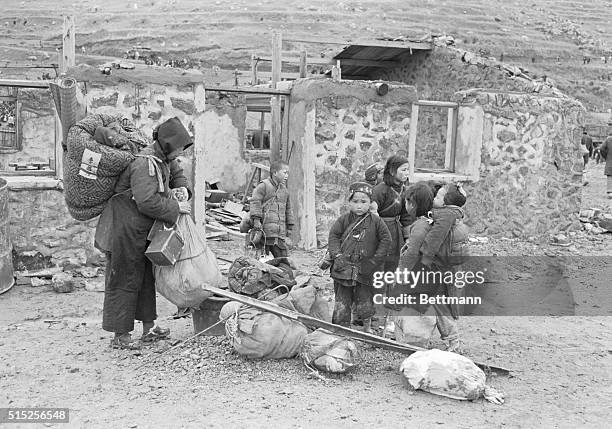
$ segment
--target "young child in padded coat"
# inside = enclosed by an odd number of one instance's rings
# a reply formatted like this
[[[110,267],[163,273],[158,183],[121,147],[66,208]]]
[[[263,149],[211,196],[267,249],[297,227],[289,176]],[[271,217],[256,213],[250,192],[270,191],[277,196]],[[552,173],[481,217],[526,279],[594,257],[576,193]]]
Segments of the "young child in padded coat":
[[[391,235],[386,225],[377,214],[371,212],[370,207],[372,191],[372,186],[367,183],[358,182],[351,185],[349,189],[349,212],[339,217],[332,226],[329,233],[328,249],[332,259],[331,276],[334,281],[335,301],[333,316],[333,323],[345,326],[350,326],[351,318],[351,306],[355,304],[356,313],[363,321],[364,331],[371,333],[371,319],[375,312],[373,300],[374,291],[372,284],[374,272],[381,269],[388,248],[391,244]]]
[[[460,185],[452,183],[446,186],[439,188],[432,203],[432,209],[427,216],[420,216],[410,227],[409,237],[400,257],[399,269],[417,270],[420,264],[424,268],[444,271],[452,270],[463,262],[467,254],[468,231],[462,220],[464,216],[462,207],[466,201],[466,194]],[[436,305],[433,306],[436,314],[436,324],[443,340],[449,340],[449,351],[460,351],[461,345],[456,320],[459,314],[458,309],[447,305]],[[454,285],[439,285],[440,290],[436,291],[446,295],[458,293]]]

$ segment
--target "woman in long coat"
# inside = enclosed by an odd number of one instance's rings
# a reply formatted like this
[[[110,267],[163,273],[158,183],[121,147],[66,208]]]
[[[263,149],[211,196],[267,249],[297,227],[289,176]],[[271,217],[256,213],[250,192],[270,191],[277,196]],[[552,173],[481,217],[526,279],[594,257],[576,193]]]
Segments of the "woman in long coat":
[[[115,188],[116,194],[111,198],[100,219],[96,233],[96,246],[107,253],[107,261],[104,304],[103,309],[103,330],[116,333],[111,342],[112,347],[131,349],[138,348],[140,344],[132,340],[130,332],[134,329],[134,320],[143,321],[143,341],[149,341],[169,336],[169,330],[155,325],[156,316],[156,298],[152,264],[144,254],[148,245],[148,235],[156,219],[172,225],[176,223],[180,213],[191,213],[190,202],[180,202],[171,198],[170,189],[182,188],[191,195],[191,187],[176,159],[185,148],[191,145],[191,137],[178,118],[172,118],[158,126],[154,133],[154,144],[142,150],[122,174]]]

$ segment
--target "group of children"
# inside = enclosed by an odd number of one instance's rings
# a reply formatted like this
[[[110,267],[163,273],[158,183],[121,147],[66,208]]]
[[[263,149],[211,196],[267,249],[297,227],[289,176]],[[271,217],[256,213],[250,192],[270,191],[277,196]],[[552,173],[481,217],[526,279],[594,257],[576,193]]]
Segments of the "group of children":
[[[395,271],[399,268],[413,270],[421,267],[427,270],[449,270],[461,263],[467,241],[467,230],[462,221],[464,214],[462,208],[466,201],[466,193],[458,183],[421,182],[408,185],[409,164],[405,158],[396,155],[389,158],[384,166],[375,163],[365,171],[366,181],[353,183],[348,190],[348,212],[340,216],[333,224],[329,232],[328,252],[321,268],[329,268],[334,283],[335,301],[333,323],[350,327],[353,314],[363,322],[364,331],[372,333],[372,319],[375,315],[373,277],[376,271]],[[258,237],[265,236],[261,243],[276,256],[286,256],[286,242],[294,224],[286,185],[288,166],[284,163],[272,163],[269,178],[258,185],[254,192],[251,208],[253,231],[261,231]],[[460,351],[460,342],[456,324],[457,312],[449,307],[435,305],[437,325],[443,340],[449,341],[449,350]],[[402,289],[389,285],[385,294],[392,295]],[[448,285],[438,285],[444,292],[452,293]],[[387,313],[397,313],[398,309],[390,306]]]

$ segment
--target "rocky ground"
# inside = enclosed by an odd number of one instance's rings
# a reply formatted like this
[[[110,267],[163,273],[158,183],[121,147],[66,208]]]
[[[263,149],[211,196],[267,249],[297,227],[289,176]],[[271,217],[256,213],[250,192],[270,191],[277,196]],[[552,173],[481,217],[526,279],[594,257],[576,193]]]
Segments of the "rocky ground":
[[[403,355],[363,346],[359,366],[348,374],[321,380],[312,376],[299,359],[272,361],[249,361],[235,354],[225,337],[201,337],[162,355],[177,340],[185,340],[193,334],[192,319],[170,320],[176,308],[160,296],[157,304],[161,323],[172,329],[172,339],[134,352],[109,349],[110,334],[101,330],[102,287],[103,277],[91,269],[74,274],[78,289],[70,293],[55,293],[51,285],[18,285],[0,297],[0,407],[41,406],[71,408],[70,427],[157,427],[369,427],[441,426],[462,428],[487,427],[603,427],[609,422],[612,366],[612,306],[607,296],[612,276],[612,234],[568,233],[568,245],[559,245],[549,238],[488,240],[484,236],[473,241],[474,252],[485,255],[552,255],[568,257],[564,277],[574,296],[576,316],[558,317],[463,317],[459,323],[471,358],[513,369],[510,377],[492,377],[488,383],[506,393],[506,404],[499,406],[482,401],[462,402],[421,392],[411,393],[398,370]],[[602,166],[590,166],[584,199],[585,208],[597,207],[610,213],[610,200],[605,199]],[[218,257],[231,259],[241,252],[239,241],[209,242]],[[300,270],[312,273],[321,252],[293,252]],[[328,278],[313,276],[313,282],[330,285]]]

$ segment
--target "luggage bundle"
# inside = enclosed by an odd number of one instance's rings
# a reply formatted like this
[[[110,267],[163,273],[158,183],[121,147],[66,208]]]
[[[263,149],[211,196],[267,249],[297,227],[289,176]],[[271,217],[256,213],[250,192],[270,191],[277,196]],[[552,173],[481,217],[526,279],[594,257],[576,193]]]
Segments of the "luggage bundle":
[[[64,154],[64,177],[65,199],[67,206],[72,217],[82,221],[91,219],[100,214],[103,210],[107,202],[114,193],[114,189],[120,175],[133,160],[136,153],[143,147],[151,143],[133,124],[121,116],[102,114],[92,114],[72,126],[68,132]],[[94,137],[96,130],[101,127],[110,128],[118,134],[111,145],[100,143]]]

